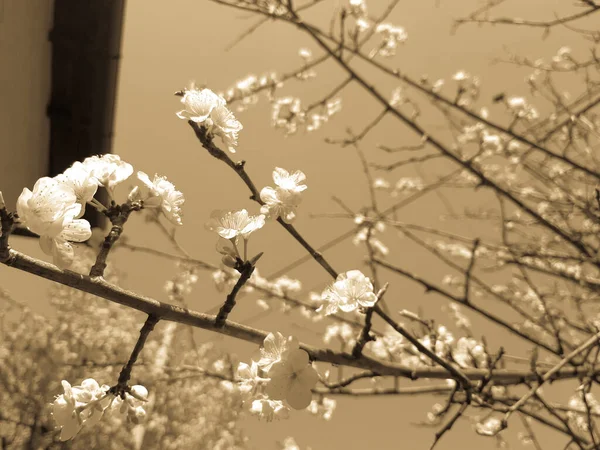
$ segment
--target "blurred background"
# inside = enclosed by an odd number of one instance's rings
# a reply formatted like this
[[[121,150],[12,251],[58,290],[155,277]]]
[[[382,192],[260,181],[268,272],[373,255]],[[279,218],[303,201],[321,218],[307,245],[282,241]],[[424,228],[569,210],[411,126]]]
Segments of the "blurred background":
[[[233,46],[237,38],[256,21],[256,17],[203,0],[37,1],[0,0],[0,187],[11,209],[24,186],[31,188],[39,177],[59,173],[73,162],[90,155],[112,152],[145,173],[166,175],[185,196],[184,225],[176,230],[179,243],[194,257],[218,266],[215,234],[203,228],[213,209],[248,209],[252,214],[259,211],[235,173],[203,151],[189,126],[174,114],[182,107],[173,93],[193,81],[221,93],[248,74],[285,73],[301,64],[300,47],[319,53],[309,38],[290,26],[268,22]],[[319,131],[288,136],[271,127],[271,105],[265,100],[235,115],[244,126],[235,158],[247,160],[246,168],[258,188],[271,184],[273,167],[304,171],[308,184],[295,226],[314,247],[320,247],[355,227],[351,221],[310,216],[344,211],[331,197],[336,196],[355,212],[368,203],[367,181],[354,148],[328,144],[325,140],[345,138],[348,126],[357,133],[379,113],[376,106],[358,86],[350,86],[343,94],[343,110]],[[405,28],[409,40],[399,48],[393,64],[416,79],[425,74],[432,80],[447,79],[461,70],[481,77],[481,97],[488,105],[496,94],[529,95],[524,79],[532,70],[497,61],[513,51],[533,59],[551,57],[563,45],[580,45],[580,38],[561,27],[544,36],[543,30],[527,28],[479,27],[468,24],[451,34],[453,20],[472,13],[482,1],[456,1],[401,2],[388,21]],[[239,422],[253,449],[272,449],[287,436],[293,436],[301,449],[429,448],[435,428],[420,426],[433,404],[444,400],[429,397],[340,398],[329,422],[304,412],[293,412],[289,420],[267,423],[248,415]],[[163,286],[178,271],[172,262],[122,248],[110,254],[110,261],[127,275],[120,281],[124,287],[161,300],[168,300]],[[295,335],[308,344],[323,345],[324,323],[309,323],[296,312],[282,314],[275,308],[264,312],[251,297],[241,300],[230,318],[263,329]],[[271,223],[250,239],[251,253],[265,252],[258,269],[266,277],[305,255],[303,249],[280,228]],[[53,319],[56,313],[47,297],[49,282],[1,266],[0,285],[37,312]],[[393,281],[387,299],[392,310],[410,309],[442,322],[447,315],[443,300],[426,295],[414,284]],[[389,246],[392,254],[410,268],[439,282],[446,273],[396,232],[390,232]],[[284,92],[311,102],[332,88],[343,76],[332,63],[318,67],[316,79],[286,85]],[[385,160],[375,144],[417,145],[419,139],[395,123],[385,121],[362,145],[369,161]],[[128,242],[173,253],[172,245],[158,228],[139,215],[128,221],[125,232]],[[440,225],[440,214],[450,215],[442,198],[431,195],[401,210],[397,218],[429,226]],[[439,444],[438,449],[491,449],[497,446],[495,439],[479,437],[471,431],[473,420],[461,420]],[[496,13],[549,20],[569,6],[557,0],[533,0],[513,3]],[[318,264],[310,260],[292,269],[288,275],[303,282],[299,298],[323,289],[331,280]],[[191,308],[207,312],[220,305],[225,296],[214,289],[210,272],[204,272],[187,301]],[[363,267],[364,249],[354,246],[349,238],[324,253],[338,272]],[[255,346],[195,330],[198,342],[215,342],[218,348],[236,354],[241,361],[249,361]],[[522,344],[486,323],[474,321],[475,334],[485,334],[491,347],[517,351]],[[327,0],[310,12],[310,18],[327,23],[340,2]],[[472,234],[492,233],[477,223],[445,221],[444,228]],[[25,253],[44,258],[35,240],[15,236],[11,245]],[[419,174],[410,167],[397,172],[376,174],[393,183],[401,176],[433,177],[439,173]],[[537,436],[546,449],[560,448],[553,433],[545,432]],[[521,448],[517,424],[506,437],[512,448]],[[376,76],[382,91],[390,94],[396,85]],[[469,196],[451,198],[456,209],[473,201]],[[373,0],[368,4],[376,11],[384,6]],[[89,219],[102,226],[102,221],[90,215]],[[394,202],[382,199],[383,207]],[[485,203],[485,193],[477,199]]]

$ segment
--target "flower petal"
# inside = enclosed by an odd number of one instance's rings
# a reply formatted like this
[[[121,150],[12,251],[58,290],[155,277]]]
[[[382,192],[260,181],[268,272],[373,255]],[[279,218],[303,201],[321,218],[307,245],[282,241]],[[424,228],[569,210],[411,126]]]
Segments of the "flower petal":
[[[289,405],[296,410],[300,410],[304,409],[309,406],[312,400],[312,394],[311,390],[302,388],[296,381],[293,387],[289,391],[287,395],[286,399]]]
[[[297,381],[300,384],[306,389],[312,389],[317,384],[318,380],[318,373],[311,364],[308,364],[303,371],[298,374]]]
[[[287,362],[291,365],[293,372],[300,373],[307,366],[309,362],[309,358],[308,354],[305,350],[297,349],[290,352]]]
[[[284,400],[288,394],[290,388],[291,380],[289,375],[284,375],[271,378],[267,384],[265,389],[265,393],[272,399],[277,400]]]
[[[58,237],[71,241],[78,242],[82,242],[87,240],[92,236],[90,224],[87,220],[83,219],[76,219],[66,224],[63,230]]]

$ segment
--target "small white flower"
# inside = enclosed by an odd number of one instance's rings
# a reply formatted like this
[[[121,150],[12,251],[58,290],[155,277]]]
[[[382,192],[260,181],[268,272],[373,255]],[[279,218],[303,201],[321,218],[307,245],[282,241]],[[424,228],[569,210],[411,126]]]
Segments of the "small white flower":
[[[222,238],[231,239],[241,236],[246,240],[250,234],[263,226],[265,222],[265,215],[249,216],[247,210],[243,209],[239,211],[230,211],[216,210],[212,212],[210,221],[206,224],[206,228],[219,234]]]
[[[145,411],[144,407],[140,406],[138,406],[134,408],[130,408],[128,412],[128,420],[135,425],[138,425],[145,422],[147,415],[146,411]]]
[[[321,417],[325,420],[330,420],[335,409],[337,405],[336,399],[325,397],[323,397],[318,400],[312,400],[311,404],[309,405],[308,410],[311,414],[316,415]]]
[[[55,179],[60,182],[70,187],[76,195],[77,202],[81,204],[82,208],[78,218],[82,216],[85,210],[86,203],[92,200],[97,191],[99,183],[97,179],[91,174],[89,169],[82,163],[78,161],[73,164],[70,168],[66,169],[63,173],[56,176]]]
[[[475,428],[476,433],[485,436],[494,436],[498,434],[502,429],[502,423],[500,419],[496,417],[488,417],[484,422],[476,423]]]
[[[130,392],[125,392],[125,400],[119,396],[109,395],[110,401],[107,408],[105,408],[105,413],[123,418],[127,418],[131,423],[136,424],[142,423],[146,417],[146,412],[144,408],[145,403],[148,401],[148,391],[143,385],[135,385],[131,387]]]
[[[286,419],[289,415],[289,409],[284,405],[282,401],[273,400],[266,398],[253,400],[250,412],[257,415],[261,418],[264,418],[267,422],[271,422],[275,419]]]
[[[129,178],[133,172],[133,167],[129,164],[121,160],[118,155],[108,154],[100,156],[92,156],[85,159],[82,164],[83,168],[89,172],[91,176],[95,177],[100,185],[106,188],[112,196],[112,191],[116,185],[124,181]]]
[[[131,387],[131,393],[134,398],[139,401],[147,401],[148,399],[149,394],[148,389],[141,385],[135,385]]]
[[[237,146],[238,133],[243,129],[242,124],[237,120],[232,112],[225,105],[220,105],[213,109],[210,115],[210,119],[212,126],[208,128],[211,132],[220,137],[230,152],[235,153],[235,146]]]
[[[52,415],[57,425],[61,430],[60,440],[65,441],[74,437],[80,430],[85,423],[91,425],[98,422],[101,418],[104,410],[110,401],[110,396],[106,395],[109,386],[101,386],[93,379],[85,379],[80,386],[72,386],[65,380],[61,381],[64,390],[64,394],[59,395],[52,404]]]
[[[268,373],[273,364],[282,360],[286,354],[295,349],[299,349],[299,344],[296,338],[292,337],[287,338],[278,332],[275,334],[269,333],[263,342],[263,345],[260,350],[261,357],[257,364],[266,372]]]
[[[368,20],[364,17],[359,17],[356,21],[356,29],[358,33],[362,33],[368,30],[371,26],[371,25]]]
[[[240,391],[249,397],[255,397],[256,395],[261,393],[261,391],[268,379],[260,377],[259,372],[259,365],[253,360],[250,365],[240,362],[237,369],[237,375]]]
[[[388,23],[382,23],[377,26],[376,33],[380,34],[383,40],[376,52],[380,55],[386,57],[394,56],[398,44],[406,41],[408,36],[404,28],[394,26]]]
[[[272,187],[267,186],[262,189],[260,193],[260,198],[266,204],[261,207],[261,213],[269,217],[280,217],[286,223],[292,223],[295,219],[296,215],[295,211],[301,201],[301,197],[287,190],[280,188],[273,189]]]
[[[305,350],[299,349],[295,349],[286,354],[284,358],[274,364],[270,369],[268,374],[270,379],[265,389],[265,393],[272,399],[277,400],[286,400],[289,405],[295,409],[305,409],[311,403],[312,397],[312,391],[318,380],[318,376],[316,371],[310,363],[308,354]]]
[[[79,405],[75,395],[77,391],[73,392],[70,384],[64,379],[62,382],[64,394],[59,395],[52,404],[52,414],[57,426],[61,429],[60,440],[65,441],[74,437],[82,427],[82,423],[79,418],[76,408],[82,404],[81,401]]]
[[[278,188],[273,188],[269,186],[263,188],[260,193],[261,200],[266,204],[261,207],[261,213],[271,217],[281,217],[284,222],[291,223],[296,217],[295,211],[301,201],[300,193],[304,191],[308,186],[301,184],[306,178],[305,174],[298,170],[291,174],[287,170],[280,168],[275,168],[273,175],[273,179]]]
[[[460,82],[468,80],[471,78],[471,75],[468,73],[462,70],[457,72],[452,76],[453,80]]]
[[[293,97],[285,97],[281,98],[277,98],[273,103],[272,112],[272,126],[276,128],[285,128],[288,135],[289,134],[294,134],[298,128],[298,124],[304,122],[305,118],[305,113],[302,109],[300,99]]]
[[[286,170],[278,167],[277,166],[273,172],[273,179],[276,185],[292,193],[298,194],[305,190],[307,186],[299,183],[305,182],[306,176],[302,171],[298,170],[291,174]]]
[[[33,192],[25,187],[17,202],[17,212],[20,219],[27,228],[40,236],[40,246],[45,253],[52,256],[55,264],[61,268],[67,268],[73,263],[74,251],[69,241],[82,242],[91,237],[91,230],[89,222],[83,219],[74,219],[80,215],[82,207],[81,203],[76,203],[77,197],[71,187],[52,178],[45,177],[38,180],[34,186]]]
[[[350,312],[356,310],[359,306],[368,307],[373,307],[377,299],[376,295],[373,291],[373,286],[369,278],[364,275],[360,270],[352,270],[338,275],[335,283],[324,291],[322,295],[322,299],[325,303],[319,310],[325,309],[325,315],[335,314],[340,309],[345,312]]]
[[[350,13],[351,15],[359,17],[363,17],[367,15],[367,7],[365,1],[366,0],[349,0],[349,5]]]
[[[281,295],[289,295],[300,292],[302,288],[302,285],[300,281],[296,279],[293,279],[285,275],[280,277],[273,281],[272,286],[273,290]]]
[[[539,115],[536,109],[527,102],[523,97],[518,97],[514,96],[507,99],[507,105],[509,109],[515,116],[519,118],[523,118],[527,120],[533,120],[537,119]]]
[[[305,60],[307,62],[311,60],[312,58],[312,53],[309,49],[305,48],[301,48],[300,50],[299,48],[299,56]]]
[[[184,105],[184,109],[176,113],[179,118],[187,120],[191,120],[199,124],[203,124],[207,119],[215,108],[225,105],[225,100],[221,97],[209,89],[197,90],[193,84],[190,88],[185,91],[181,101]]]
[[[158,176],[156,173],[152,182],[146,173],[138,171],[138,179],[148,188],[151,193],[150,197],[144,200],[146,206],[160,206],[162,211],[169,221],[177,225],[182,225],[182,214],[181,207],[185,200],[183,194],[175,189],[175,186],[163,176]]]

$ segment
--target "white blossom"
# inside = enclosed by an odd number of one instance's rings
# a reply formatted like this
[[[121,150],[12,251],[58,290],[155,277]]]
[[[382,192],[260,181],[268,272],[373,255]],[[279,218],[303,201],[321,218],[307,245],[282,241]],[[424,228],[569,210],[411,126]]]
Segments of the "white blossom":
[[[379,47],[374,52],[384,57],[389,57],[395,55],[396,49],[399,43],[405,42],[408,36],[404,28],[394,26],[388,23],[382,23],[377,26],[376,31],[382,38],[382,42]]]
[[[480,422],[475,425],[475,429],[476,433],[485,436],[494,436],[498,434],[502,429],[502,423],[500,419],[492,416],[493,417],[489,417],[482,422]]]
[[[239,363],[237,370],[238,385],[241,392],[249,397],[253,397],[262,392],[263,385],[269,380],[260,376],[259,373],[260,366],[253,360],[250,365],[243,362]]]
[[[324,420],[329,421],[331,418],[335,409],[336,409],[337,403],[335,399],[327,397],[323,397],[318,400],[312,400],[311,403],[307,409],[311,414],[319,416],[323,418]]]
[[[211,219],[206,223],[206,228],[219,234],[222,238],[229,239],[234,239],[241,235],[245,240],[253,232],[263,227],[265,222],[265,215],[250,216],[247,210],[243,209],[239,211],[232,211],[216,210],[211,213]]]
[[[334,284],[326,289],[322,294],[322,298],[325,303],[320,309],[324,309],[326,315],[334,314],[340,309],[345,312],[350,312],[356,310],[359,306],[368,307],[373,307],[377,299],[376,295],[373,291],[373,286],[370,279],[358,270],[352,270],[338,275]]]
[[[305,181],[306,177],[302,171],[298,170],[291,174],[286,170],[278,167],[277,166],[273,172],[273,179],[275,184],[281,188],[295,194],[299,194],[307,188],[307,186],[301,183]]]
[[[78,242],[83,242],[91,237],[91,230],[89,222],[83,219],[76,219],[80,214],[83,205],[77,202],[77,197],[71,187],[52,178],[45,177],[38,180],[34,186],[33,192],[25,187],[17,201],[17,212],[22,223],[30,230],[40,236],[40,246],[45,253],[52,256],[55,264],[61,268],[67,268],[73,263],[74,251],[69,241]]]
[[[302,109],[300,99],[287,96],[289,97],[278,98],[273,102],[272,113],[272,126],[276,128],[285,128],[287,133],[288,134],[294,134],[297,130],[298,124],[304,122],[305,118],[305,114]]]
[[[284,222],[291,223],[295,218],[295,211],[301,200],[300,193],[304,191],[307,187],[305,184],[301,184],[306,178],[305,174],[298,170],[291,174],[287,170],[280,168],[275,168],[273,175],[273,179],[278,188],[273,188],[269,186],[263,188],[260,193],[261,200],[265,203],[261,208],[261,212],[267,216],[272,217],[281,217]]]
[[[182,214],[181,207],[185,200],[183,194],[175,189],[175,186],[163,176],[159,176],[155,174],[154,179],[150,180],[147,174],[138,170],[137,177],[146,187],[150,192],[150,196],[144,199],[144,207],[160,206],[163,213],[168,220],[177,225],[182,225]]]
[[[179,118],[192,121],[199,124],[203,124],[208,118],[213,110],[219,106],[225,106],[225,100],[221,97],[209,89],[205,89],[199,90],[192,84],[190,88],[185,90],[184,94],[180,102],[184,104],[184,109],[176,113]]]
[[[92,200],[98,189],[99,182],[91,173],[88,167],[77,160],[70,168],[66,169],[63,173],[56,176],[55,179],[60,182],[70,187],[73,191],[76,197],[76,201],[81,204],[82,207],[80,213],[77,218],[83,216],[85,209],[86,203]]]
[[[282,401],[274,400],[266,398],[261,398],[253,401],[250,409],[251,413],[255,414],[269,422],[273,421],[275,419],[286,419],[289,415],[289,409],[284,405]]]
[[[96,178],[99,184],[107,189],[111,195],[114,187],[129,178],[133,172],[133,167],[129,164],[121,160],[118,155],[108,154],[100,156],[92,156],[87,158],[82,162],[83,166],[92,176]]]
[[[220,137],[230,152],[235,153],[235,146],[237,146],[238,133],[243,129],[242,124],[237,120],[232,112],[227,108],[225,99],[211,90],[206,88],[198,90],[193,83],[189,88],[185,90],[181,101],[184,105],[184,109],[176,113],[179,118],[192,121],[206,128],[206,132]]]
[[[80,386],[71,386],[69,382],[65,380],[62,381],[64,392],[56,398],[51,407],[53,417],[57,426],[61,429],[60,440],[63,441],[69,440],[75,436],[81,429],[84,424],[92,425],[98,422],[101,418],[104,410],[107,406],[110,399],[107,394],[108,386],[101,386],[93,379],[85,379]]]
[[[282,360],[285,356],[285,355],[291,351],[299,348],[299,344],[296,338],[292,337],[287,338],[278,332],[276,334],[270,333],[266,337],[260,350],[261,358],[257,363],[265,372],[269,372],[270,368],[276,363]]]
[[[349,11],[351,15],[358,17],[363,17],[367,16],[367,6],[365,0],[349,0]]]
[[[237,146],[238,134],[243,128],[242,124],[237,120],[232,112],[225,105],[220,105],[213,109],[210,115],[210,119],[212,122],[212,126],[208,129],[221,138],[223,142],[231,153],[236,153],[235,147]]]

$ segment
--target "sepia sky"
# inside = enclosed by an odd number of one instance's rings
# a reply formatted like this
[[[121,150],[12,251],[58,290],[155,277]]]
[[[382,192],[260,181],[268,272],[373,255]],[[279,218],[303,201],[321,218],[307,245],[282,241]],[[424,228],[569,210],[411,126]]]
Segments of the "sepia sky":
[[[175,116],[181,105],[173,93],[192,81],[221,92],[249,73],[287,72],[299,66],[298,48],[305,47],[320,55],[316,46],[296,29],[283,24],[267,23],[227,52],[226,47],[258,18],[203,0],[130,0],[127,4],[118,93],[113,152],[146,173],[166,175],[185,195],[184,224],[176,234],[183,247],[194,257],[217,265],[216,236],[203,227],[213,209],[247,209],[254,214],[259,207],[248,199],[247,189],[230,169],[204,152],[186,123]],[[317,133],[288,136],[270,127],[270,106],[263,95],[258,105],[236,115],[244,126],[235,158],[247,160],[246,168],[258,188],[272,184],[271,171],[277,166],[290,170],[300,169],[307,175],[307,187],[295,226],[315,248],[352,228],[350,220],[313,218],[309,215],[344,212],[331,198],[336,195],[355,211],[368,204],[368,191],[361,164],[353,147],[327,144],[324,138],[345,138],[348,125],[357,133],[380,112],[377,107],[359,87],[352,85],[342,94],[344,111]],[[556,29],[542,41],[542,31],[522,28],[465,26],[451,36],[452,19],[469,14],[481,1],[426,1],[402,1],[388,20],[407,29],[408,41],[400,48],[392,63],[416,80],[423,74],[448,81],[459,69],[480,76],[482,84],[481,104],[491,104],[491,97],[500,92],[530,97],[524,78],[530,72],[505,63],[492,63],[512,50],[530,58],[550,57],[563,45],[586,47],[563,29]],[[398,397],[357,399],[337,397],[338,405],[330,423],[303,412],[293,412],[287,421],[264,423],[251,416],[241,422],[256,450],[276,449],[275,441],[293,436],[301,449],[428,449],[437,428],[419,427],[435,402],[443,402],[445,397]],[[165,301],[164,284],[176,271],[172,263],[123,250],[110,255],[127,274],[126,287]],[[321,346],[325,323],[308,324],[298,313],[261,315],[253,297],[241,301],[229,318],[266,330],[296,335],[306,342]],[[257,268],[264,277],[304,255],[303,250],[278,224],[270,223],[250,239],[250,253],[265,252]],[[382,271],[382,280],[391,282],[386,302],[392,311],[408,309],[444,322],[444,301]],[[393,251],[391,258],[439,283],[444,273],[416,248],[389,230],[383,239]],[[420,138],[391,120],[385,121],[365,142],[362,148],[370,161],[391,161],[374,146],[379,143],[392,146],[416,144]],[[299,95],[307,105],[345,78],[336,66],[330,63],[318,68],[316,80],[287,84],[280,95]],[[437,445],[438,450],[496,449],[496,440],[477,436],[472,430],[473,421],[464,418]],[[430,226],[440,225],[439,215],[447,213],[441,200],[432,194],[399,212],[398,220]],[[139,216],[129,220],[125,233],[133,244],[149,246],[174,253],[164,236]],[[551,19],[563,2],[546,0],[514,1],[496,13],[539,19]],[[324,254],[338,272],[364,267],[363,251],[347,240]],[[202,275],[190,300],[191,307],[205,312],[224,302],[207,273]],[[312,259],[289,274],[303,282],[303,294],[322,289],[331,280]],[[500,345],[526,357],[528,348],[486,323],[474,321],[475,333],[485,334],[494,352]],[[212,340],[248,362],[255,346],[199,331],[199,339]],[[492,233],[473,222],[444,223],[445,230],[462,230],[465,234]],[[327,1],[308,17],[326,24],[339,1]],[[543,448],[555,449],[557,436],[544,430],[538,436]],[[401,176],[419,176],[409,168],[397,172],[377,174],[393,183]],[[517,436],[520,426],[517,420],[505,437],[513,448],[521,448]],[[388,96],[396,84],[377,75],[373,78]],[[10,280],[15,294],[29,276],[18,274]],[[39,255],[37,247],[20,239],[15,247]],[[31,289],[42,293],[47,282],[35,280]],[[377,13],[386,2],[371,0],[367,3]],[[450,197],[459,210],[468,200]],[[442,174],[447,167],[440,166],[434,175]],[[384,207],[393,201],[382,196]],[[6,269],[0,269],[0,277],[6,277]],[[425,115],[424,124],[435,120]],[[402,387],[412,382],[401,380]],[[554,395],[569,395],[567,390]]]

